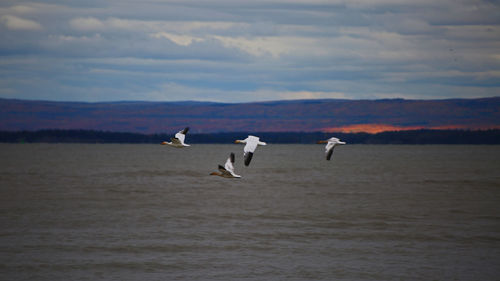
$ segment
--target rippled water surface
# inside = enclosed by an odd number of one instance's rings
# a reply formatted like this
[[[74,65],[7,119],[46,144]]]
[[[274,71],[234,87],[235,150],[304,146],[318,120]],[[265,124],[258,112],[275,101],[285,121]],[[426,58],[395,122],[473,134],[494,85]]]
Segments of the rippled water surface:
[[[0,280],[499,280],[500,269],[500,146],[390,146],[346,145],[335,149],[332,161],[325,161],[323,145],[270,145],[258,148],[249,167],[244,167],[242,160],[242,145],[196,145],[183,149],[151,145],[53,144],[0,144]],[[242,179],[227,179],[208,175],[224,162],[231,151],[236,153],[236,171]]]

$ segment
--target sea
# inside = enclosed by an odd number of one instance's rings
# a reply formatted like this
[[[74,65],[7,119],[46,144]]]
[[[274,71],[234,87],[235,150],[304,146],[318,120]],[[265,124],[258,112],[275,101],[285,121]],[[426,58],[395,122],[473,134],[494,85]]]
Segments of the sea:
[[[0,280],[349,280],[500,280],[500,146],[470,145],[346,145],[336,147],[331,161],[325,159],[324,145],[298,145],[270,144],[257,148],[249,167],[243,165],[243,144],[197,144],[181,149],[155,144],[0,144]],[[236,154],[235,171],[242,178],[232,179],[209,175],[223,165],[231,152]]]

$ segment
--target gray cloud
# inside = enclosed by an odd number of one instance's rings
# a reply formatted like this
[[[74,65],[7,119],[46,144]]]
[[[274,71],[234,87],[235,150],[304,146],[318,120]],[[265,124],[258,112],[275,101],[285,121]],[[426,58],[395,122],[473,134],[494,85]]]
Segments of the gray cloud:
[[[112,0],[108,1],[79,1],[78,5],[64,1],[3,1],[0,6],[0,97],[11,98],[96,101],[108,100],[207,100],[232,102],[262,100],[308,98],[383,98],[387,97],[430,98],[498,96],[500,85],[500,11],[498,3],[491,1],[477,1],[335,0],[300,0],[248,1],[243,3],[227,0],[197,1],[143,1]]]

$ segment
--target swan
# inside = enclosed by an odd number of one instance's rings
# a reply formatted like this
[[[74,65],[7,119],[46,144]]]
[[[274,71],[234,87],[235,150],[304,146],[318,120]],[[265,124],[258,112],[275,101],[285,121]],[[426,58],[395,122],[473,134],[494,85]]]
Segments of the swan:
[[[258,145],[266,145],[266,143],[260,141],[259,137],[249,135],[246,139],[242,140],[236,140],[235,143],[241,143],[245,144],[244,151],[244,162],[245,166],[249,166],[250,163],[254,152],[256,149]]]
[[[327,143],[325,147],[326,159],[326,160],[330,160],[333,153],[334,147],[337,145],[343,145],[347,143],[345,142],[343,142],[338,139],[338,138],[333,137],[326,140],[321,140],[316,143],[320,144]]]
[[[215,175],[227,178],[241,178],[241,176],[234,173],[234,167],[233,165],[235,161],[235,157],[234,153],[230,153],[230,155],[226,162],[224,167],[220,164],[218,167],[219,172],[213,172],[209,175]]]
[[[189,129],[189,127],[186,127],[186,128],[182,130],[175,134],[175,137],[171,138],[171,142],[164,141],[160,144],[165,145],[167,145],[172,146],[177,148],[181,148],[191,146],[189,145],[184,143],[185,139],[185,136]]]

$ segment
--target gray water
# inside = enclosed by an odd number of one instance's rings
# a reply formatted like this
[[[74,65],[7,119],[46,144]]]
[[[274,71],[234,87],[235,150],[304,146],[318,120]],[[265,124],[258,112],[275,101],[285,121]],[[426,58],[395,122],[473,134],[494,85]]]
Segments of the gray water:
[[[500,280],[500,146],[403,146],[347,145],[336,148],[332,161],[325,161],[323,145],[272,145],[258,148],[249,167],[244,167],[242,161],[242,145],[196,145],[183,149],[153,145],[47,144],[0,144],[0,280]],[[208,174],[223,164],[231,151],[236,153],[236,171],[242,179],[226,179]]]

